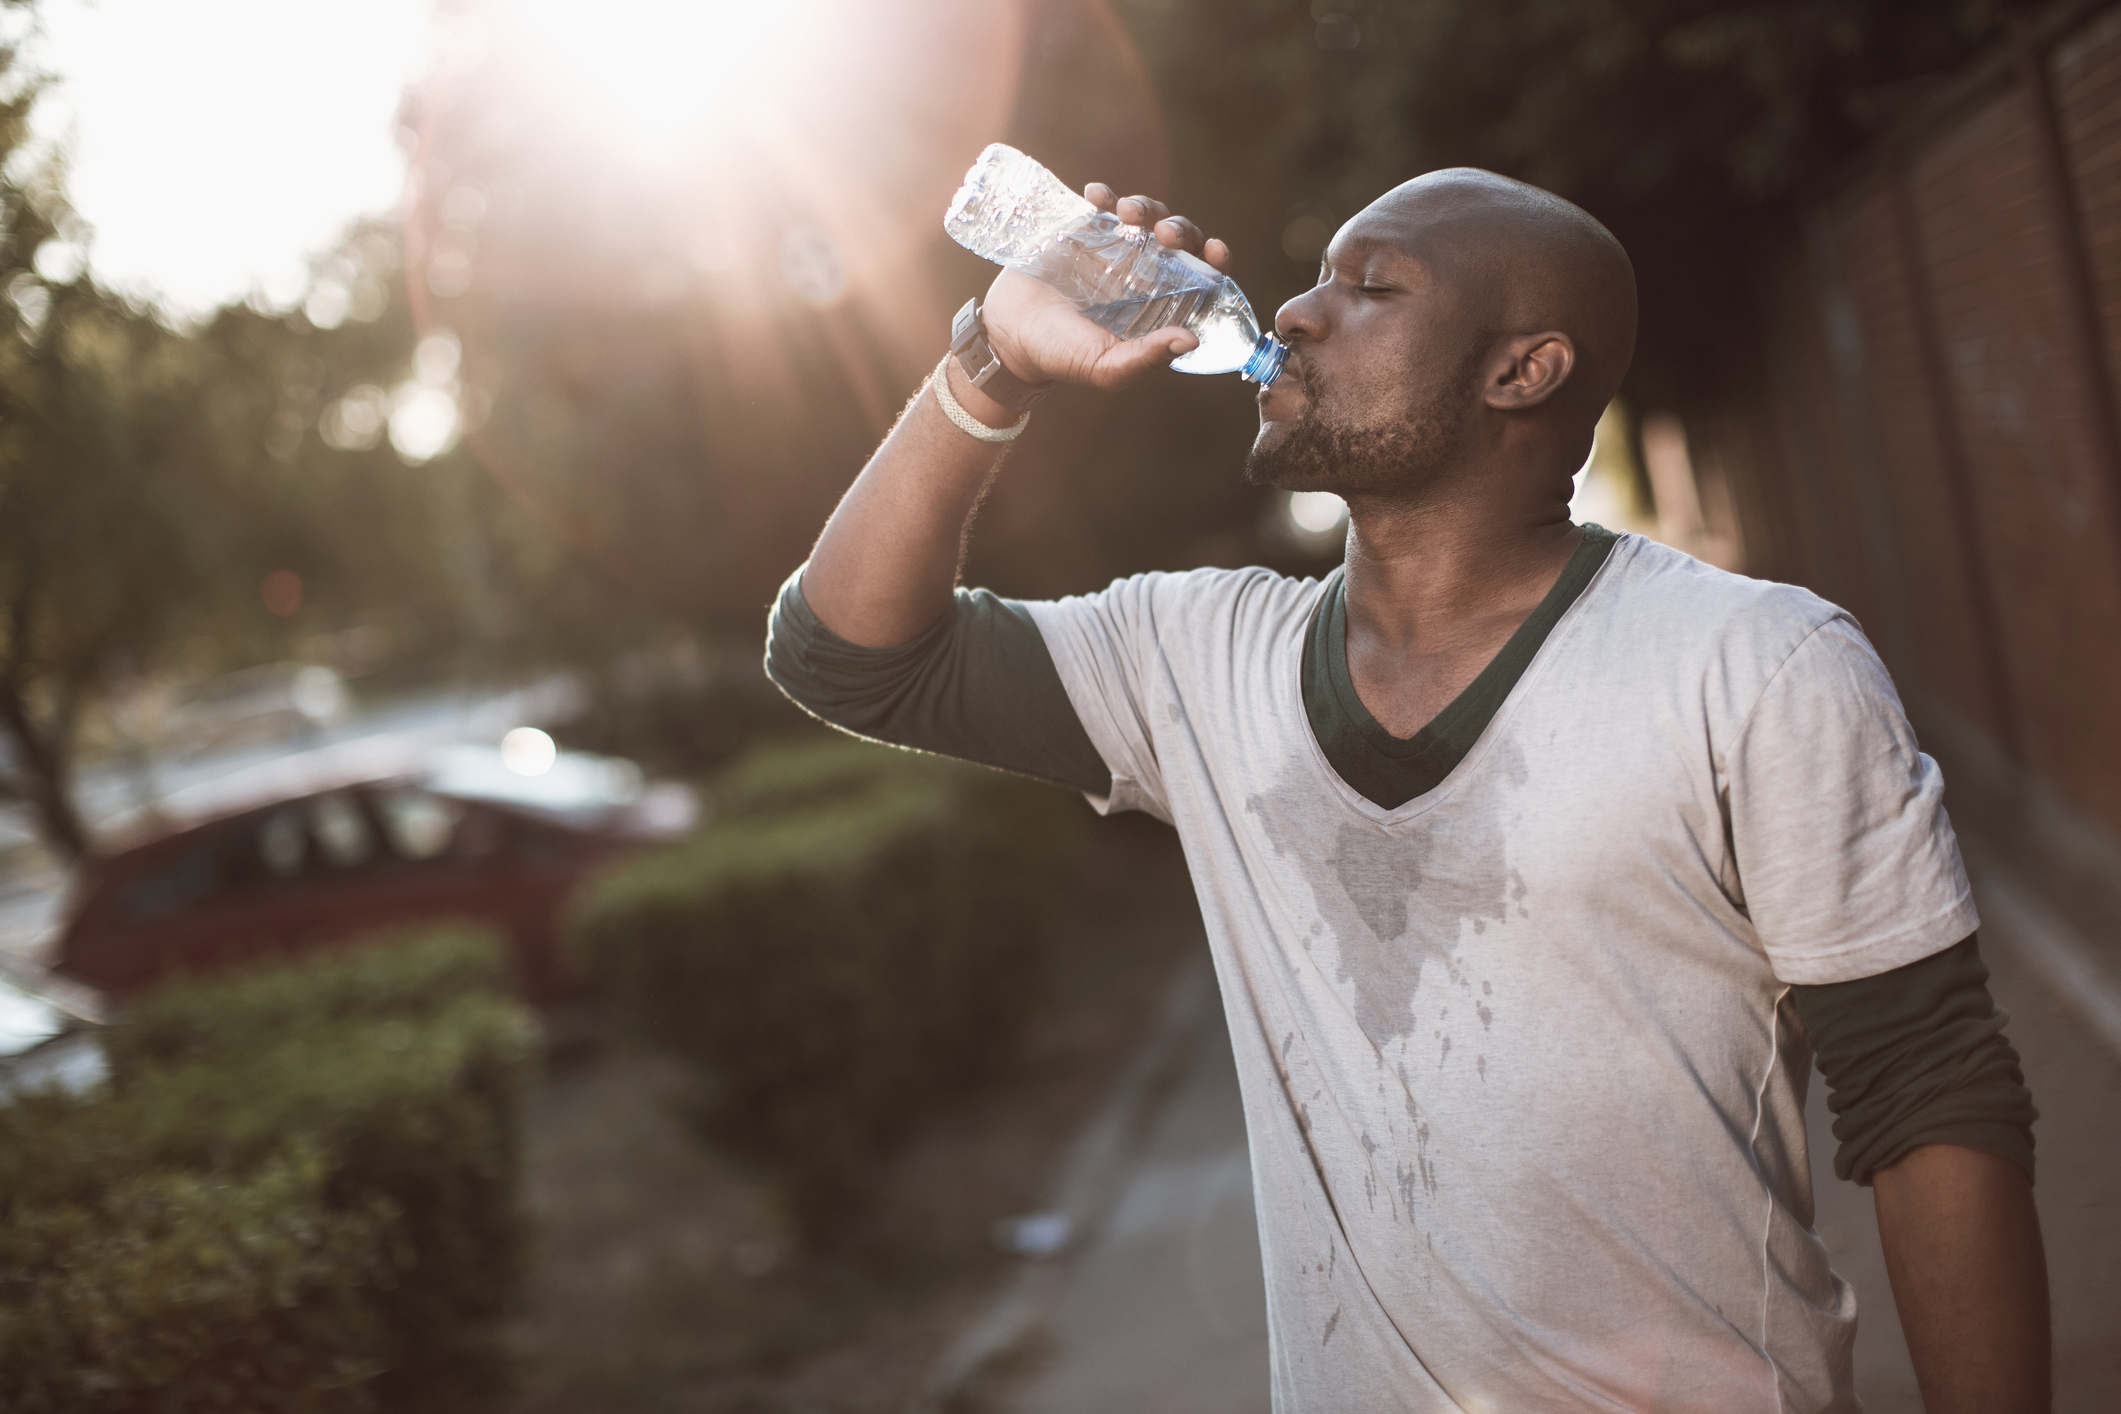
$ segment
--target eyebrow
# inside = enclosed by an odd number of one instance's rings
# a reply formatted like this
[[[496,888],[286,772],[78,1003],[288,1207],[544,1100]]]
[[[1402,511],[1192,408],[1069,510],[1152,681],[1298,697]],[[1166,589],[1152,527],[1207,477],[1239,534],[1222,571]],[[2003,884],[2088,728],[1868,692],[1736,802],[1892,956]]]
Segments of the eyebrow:
[[[1352,239],[1339,252],[1338,259],[1343,264],[1360,264],[1382,253],[1390,257],[1397,257],[1402,264],[1426,272],[1430,271],[1430,262],[1421,255],[1386,237],[1372,236]],[[1334,249],[1330,246],[1321,255],[1321,269],[1329,269],[1335,264]]]

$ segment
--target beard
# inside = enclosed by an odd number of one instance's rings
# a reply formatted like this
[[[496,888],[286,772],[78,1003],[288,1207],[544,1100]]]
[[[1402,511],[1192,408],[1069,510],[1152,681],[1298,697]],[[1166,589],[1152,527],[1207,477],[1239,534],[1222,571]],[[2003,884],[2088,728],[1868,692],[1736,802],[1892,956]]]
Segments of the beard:
[[[1322,386],[1308,368],[1299,375],[1308,402],[1304,414],[1270,443],[1254,442],[1243,467],[1246,482],[1288,491],[1328,491],[1342,495],[1409,491],[1435,480],[1454,463],[1464,438],[1466,402],[1462,379],[1433,390],[1428,398],[1408,408],[1401,418],[1380,426],[1362,426],[1339,414],[1334,385]],[[1478,359],[1468,359],[1468,373]]]

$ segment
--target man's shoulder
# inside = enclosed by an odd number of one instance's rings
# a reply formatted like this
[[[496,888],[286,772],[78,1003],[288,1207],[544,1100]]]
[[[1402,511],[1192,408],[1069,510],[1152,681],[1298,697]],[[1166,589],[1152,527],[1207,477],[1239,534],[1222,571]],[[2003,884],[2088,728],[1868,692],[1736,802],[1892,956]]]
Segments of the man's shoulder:
[[[1104,590],[1051,602],[1048,611],[1069,617],[1088,615],[1162,637],[1183,635],[1215,625],[1254,630],[1269,628],[1278,620],[1307,617],[1321,592],[1321,581],[1309,577],[1297,578],[1256,566],[1236,569],[1202,568],[1183,571],[1157,571],[1115,579]]]
[[[1626,624],[1656,632],[1659,638],[1679,638],[1720,653],[1743,649],[1780,659],[1829,622],[1855,623],[1843,609],[1804,587],[1726,571],[1640,535],[1627,534],[1616,545],[1612,567],[1615,592],[1610,601]]]

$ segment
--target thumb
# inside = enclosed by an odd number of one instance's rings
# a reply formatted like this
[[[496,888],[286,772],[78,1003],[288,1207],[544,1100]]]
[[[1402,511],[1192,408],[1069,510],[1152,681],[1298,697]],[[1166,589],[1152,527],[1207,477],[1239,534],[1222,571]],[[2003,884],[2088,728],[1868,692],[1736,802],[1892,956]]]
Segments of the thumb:
[[[1160,368],[1198,347],[1198,338],[1182,327],[1164,328],[1115,345],[1101,356],[1095,370],[1094,385],[1107,391],[1114,390],[1155,369]]]

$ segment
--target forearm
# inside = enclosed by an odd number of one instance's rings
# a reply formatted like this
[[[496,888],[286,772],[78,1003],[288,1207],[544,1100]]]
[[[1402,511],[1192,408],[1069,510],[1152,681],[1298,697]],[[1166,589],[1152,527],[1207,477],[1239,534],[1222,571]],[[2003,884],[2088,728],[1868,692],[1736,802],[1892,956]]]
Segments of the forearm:
[[[924,387],[829,518],[803,577],[803,596],[818,619],[844,640],[866,647],[890,647],[910,641],[936,622],[949,606],[960,564],[966,526],[985,486],[1001,462],[1004,446],[977,440],[953,424],[938,405],[933,391]],[[971,386],[952,359],[948,365],[954,394],[966,411],[988,426],[1007,427],[1016,416]]]
[[[1949,1144],[1929,1144],[1917,1148],[1873,1177],[1877,1215],[1887,1267],[1926,1409],[1933,1414],[2044,1414],[2050,1407],[2050,1338],[2047,1278],[2041,1236],[2030,1183],[2021,1167],[1999,1156]]]
[[[1002,458],[1002,447],[963,432],[944,414],[931,389],[923,388],[829,519],[804,574],[801,591],[812,612],[831,632],[859,647],[884,648],[908,643],[937,622],[949,606],[960,564],[967,522]],[[993,350],[1014,376],[1028,383],[1061,382],[1114,391],[1197,346],[1196,337],[1181,326],[1168,326],[1125,342],[1090,322],[1056,293],[1027,276],[1004,270],[987,292],[983,315]],[[1196,226],[1145,197],[1120,198],[1109,188],[1095,182],[1083,190],[1091,203],[1129,223],[1152,227],[1163,246],[1192,252],[1220,271],[1228,267],[1229,253],[1220,241],[1204,241]],[[946,362],[950,390],[963,410],[990,428],[1007,428],[1018,419],[1008,408],[973,386],[954,357]]]

